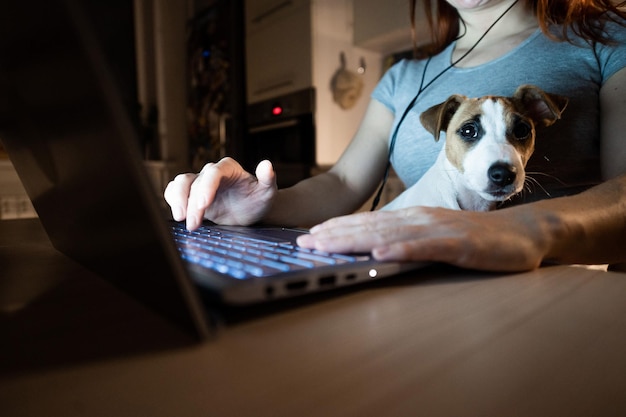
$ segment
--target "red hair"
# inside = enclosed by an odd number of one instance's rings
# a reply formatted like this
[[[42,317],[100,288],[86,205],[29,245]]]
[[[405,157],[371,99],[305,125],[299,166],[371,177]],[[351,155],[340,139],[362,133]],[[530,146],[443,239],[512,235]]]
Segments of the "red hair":
[[[575,34],[591,42],[610,43],[611,41],[603,30],[602,24],[610,20],[626,26],[626,11],[619,9],[624,7],[626,1],[617,2],[610,0],[523,0],[527,7],[532,7],[542,31],[548,36],[556,40],[569,41],[568,29],[572,30]],[[415,57],[422,58],[439,53],[446,47],[458,36],[460,19],[457,10],[444,0],[424,0],[424,10],[430,29],[431,41],[428,45],[418,47],[416,38],[415,23],[416,0],[410,0],[410,15]],[[548,30],[552,25],[562,25],[562,31],[560,36],[556,36]]]

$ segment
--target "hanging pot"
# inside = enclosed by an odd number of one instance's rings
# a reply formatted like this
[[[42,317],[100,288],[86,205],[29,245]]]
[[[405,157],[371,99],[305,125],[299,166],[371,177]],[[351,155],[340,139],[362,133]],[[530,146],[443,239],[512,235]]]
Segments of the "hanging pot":
[[[331,79],[331,90],[333,94],[333,100],[343,109],[349,109],[353,107],[361,96],[364,84],[362,78],[356,73],[346,68],[346,61],[345,54],[341,51],[340,58],[340,66]],[[364,68],[364,64],[362,63],[360,68]]]

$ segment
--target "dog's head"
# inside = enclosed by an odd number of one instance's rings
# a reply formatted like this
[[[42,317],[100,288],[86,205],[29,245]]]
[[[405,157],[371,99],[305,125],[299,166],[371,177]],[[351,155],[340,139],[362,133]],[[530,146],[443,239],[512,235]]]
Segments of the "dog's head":
[[[445,153],[448,160],[460,173],[467,188],[476,192],[484,199],[490,201],[503,201],[522,190],[525,178],[525,166],[534,149],[536,126],[549,126],[559,119],[568,102],[566,98],[558,95],[547,93],[533,85],[522,85],[517,89],[512,97],[490,96],[471,98],[459,95],[453,95],[444,102],[430,108],[421,114],[420,119],[424,127],[439,141],[440,131],[446,131]]]

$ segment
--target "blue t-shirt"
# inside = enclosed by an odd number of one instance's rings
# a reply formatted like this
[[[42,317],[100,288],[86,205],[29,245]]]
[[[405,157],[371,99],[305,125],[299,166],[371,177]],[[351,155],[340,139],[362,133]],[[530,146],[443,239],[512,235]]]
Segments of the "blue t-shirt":
[[[438,142],[420,125],[419,114],[428,108],[444,101],[452,94],[461,94],[470,97],[477,97],[489,94],[510,96],[520,84],[533,84],[548,92],[565,96],[570,100],[561,119],[551,126],[537,129],[536,149],[527,166],[527,174],[537,182],[530,184],[520,197],[524,201],[575,193],[601,182],[599,143],[599,91],[603,84],[616,72],[626,66],[626,29],[616,24],[607,24],[606,30],[616,42],[608,45],[588,43],[571,34],[571,39],[576,39],[576,45],[552,40],[538,30],[510,52],[490,62],[471,68],[450,68],[422,92],[398,129],[396,142],[391,159],[395,171],[407,187],[414,184],[434,162],[444,142],[445,133]],[[389,69],[373,92],[372,97],[386,106],[395,114],[394,131],[401,116],[419,89],[424,73],[424,84],[428,83],[450,65],[454,43],[432,58],[425,71],[426,60],[402,60]]]

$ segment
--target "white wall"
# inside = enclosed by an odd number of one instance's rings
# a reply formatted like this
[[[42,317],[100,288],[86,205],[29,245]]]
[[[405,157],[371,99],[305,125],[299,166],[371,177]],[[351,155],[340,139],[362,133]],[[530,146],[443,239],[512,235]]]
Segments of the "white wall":
[[[316,157],[318,165],[331,165],[336,162],[356,131],[368,104],[370,95],[381,76],[382,54],[377,52],[355,47],[353,41],[353,0],[313,0],[313,80],[317,96],[316,126],[317,130]],[[333,101],[330,85],[332,77],[340,66],[340,55],[342,51],[346,57],[346,68],[356,72],[361,58],[365,58],[366,72],[362,75],[364,83],[362,95],[354,107],[345,111]]]

